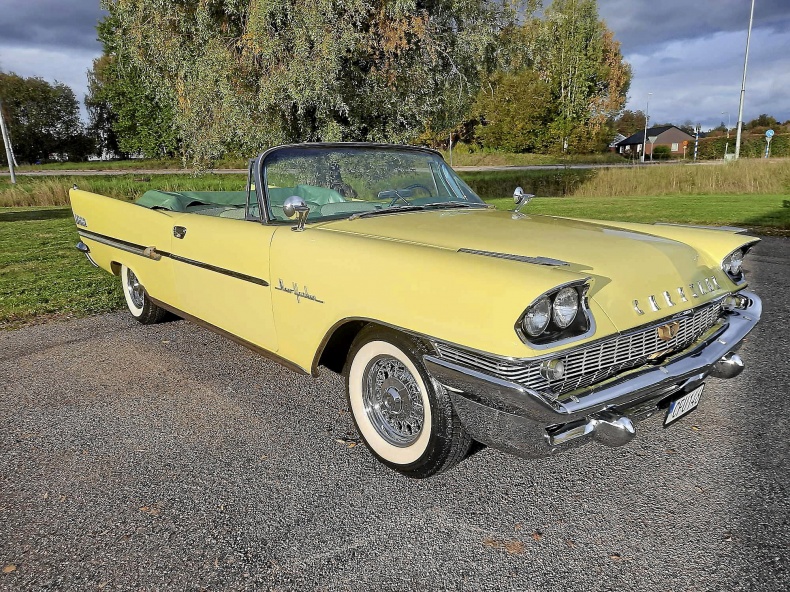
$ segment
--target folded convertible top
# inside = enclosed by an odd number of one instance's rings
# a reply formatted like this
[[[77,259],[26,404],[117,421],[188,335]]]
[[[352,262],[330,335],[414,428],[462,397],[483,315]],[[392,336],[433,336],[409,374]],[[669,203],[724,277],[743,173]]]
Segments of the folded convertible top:
[[[200,205],[235,206],[244,206],[246,202],[246,191],[191,191],[173,192],[158,190],[149,190],[134,203],[149,208],[159,208],[179,212],[185,212],[189,206]]]

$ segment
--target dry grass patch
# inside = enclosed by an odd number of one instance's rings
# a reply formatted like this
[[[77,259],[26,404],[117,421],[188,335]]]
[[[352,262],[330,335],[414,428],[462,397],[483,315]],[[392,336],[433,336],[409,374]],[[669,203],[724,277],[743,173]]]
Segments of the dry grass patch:
[[[68,204],[68,192],[69,186],[59,179],[37,180],[36,184],[20,182],[15,185],[8,184],[0,192],[0,207],[47,206],[59,206]]]
[[[790,192],[790,159],[761,160],[757,159],[743,159],[732,163],[684,165],[659,165],[631,168],[617,168],[601,169],[589,180],[578,187],[571,195],[577,197],[604,197],[669,195],[781,194]]]
[[[190,174],[138,175],[131,174],[114,176],[97,175],[46,177],[18,177],[16,185],[12,185],[7,177],[0,178],[0,207],[59,206],[69,205],[68,191],[75,184],[81,189],[123,200],[132,201],[138,198],[148,189],[159,189],[167,191],[181,191],[185,190],[210,191],[244,190],[246,186],[246,175],[229,174],[225,175],[208,174],[196,176]]]

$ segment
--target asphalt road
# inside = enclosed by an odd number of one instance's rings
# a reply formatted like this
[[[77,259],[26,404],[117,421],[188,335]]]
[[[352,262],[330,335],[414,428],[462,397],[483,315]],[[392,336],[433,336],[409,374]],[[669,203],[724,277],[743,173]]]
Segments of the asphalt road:
[[[790,352],[789,345],[790,239],[766,239],[748,261],[753,288],[765,298],[765,319],[742,350],[747,372],[731,382],[710,379],[698,410],[666,431],[658,420],[638,425],[637,439],[625,448],[607,449],[594,444],[547,460],[526,461],[486,448],[449,473],[426,481],[407,480],[377,464],[362,446],[349,446],[353,426],[344,404],[341,378],[327,372],[318,379],[298,376],[184,320],[145,328],[121,313],[0,333],[0,590],[218,590],[295,589],[368,590],[628,590],[632,591],[790,590]]]

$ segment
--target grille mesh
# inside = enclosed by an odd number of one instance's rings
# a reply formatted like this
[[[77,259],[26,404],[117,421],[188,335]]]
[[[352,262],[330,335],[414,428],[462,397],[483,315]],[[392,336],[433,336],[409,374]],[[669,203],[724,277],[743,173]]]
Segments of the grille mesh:
[[[622,372],[646,364],[651,355],[670,349],[681,350],[691,345],[716,322],[722,312],[721,300],[696,308],[687,315],[673,320],[679,323],[678,334],[668,341],[661,341],[656,329],[661,323],[597,342],[592,345],[569,349],[565,355],[552,358],[562,360],[565,365],[565,374],[561,380],[549,381],[540,375],[540,362],[511,361],[466,351],[441,343],[436,343],[438,353],[444,359],[481,370],[505,380],[518,383],[546,394],[557,396],[592,385]]]

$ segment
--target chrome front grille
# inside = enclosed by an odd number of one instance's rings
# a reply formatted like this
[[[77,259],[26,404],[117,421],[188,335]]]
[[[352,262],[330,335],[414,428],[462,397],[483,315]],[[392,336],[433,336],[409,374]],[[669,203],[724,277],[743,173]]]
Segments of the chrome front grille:
[[[694,309],[685,315],[625,333],[587,345],[569,349],[550,358],[563,360],[566,372],[561,380],[550,381],[542,377],[540,372],[541,360],[509,360],[467,351],[442,343],[436,343],[437,352],[443,359],[477,369],[505,380],[518,383],[550,396],[555,397],[592,385],[627,370],[644,365],[653,357],[667,350],[680,351],[691,345],[716,323],[722,312],[721,300]],[[668,322],[678,322],[678,333],[667,342],[659,338],[657,327]]]

